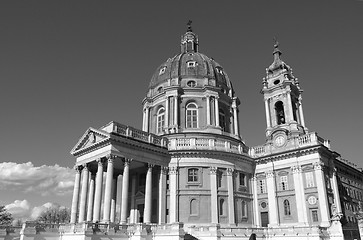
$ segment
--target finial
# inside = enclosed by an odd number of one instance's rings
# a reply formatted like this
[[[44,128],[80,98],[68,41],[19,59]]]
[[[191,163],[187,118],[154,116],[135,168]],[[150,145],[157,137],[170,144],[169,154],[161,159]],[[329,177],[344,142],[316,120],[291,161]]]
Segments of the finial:
[[[279,42],[278,42],[276,37],[274,37],[273,40],[274,44],[274,48],[278,48]]]
[[[192,26],[191,28],[192,20],[190,20],[187,22],[188,30],[186,31],[191,32],[192,32]]]

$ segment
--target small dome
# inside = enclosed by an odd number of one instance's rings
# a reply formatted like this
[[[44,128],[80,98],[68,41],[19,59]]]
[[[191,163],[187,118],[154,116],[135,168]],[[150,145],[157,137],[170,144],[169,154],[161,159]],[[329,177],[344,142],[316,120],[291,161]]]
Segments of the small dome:
[[[158,67],[152,77],[149,88],[155,88],[169,80],[177,78],[180,79],[187,78],[215,80],[210,82],[216,87],[225,86],[232,89],[232,86],[230,81],[222,66],[212,59],[198,51],[198,36],[189,29],[181,38],[181,53],[169,59]]]

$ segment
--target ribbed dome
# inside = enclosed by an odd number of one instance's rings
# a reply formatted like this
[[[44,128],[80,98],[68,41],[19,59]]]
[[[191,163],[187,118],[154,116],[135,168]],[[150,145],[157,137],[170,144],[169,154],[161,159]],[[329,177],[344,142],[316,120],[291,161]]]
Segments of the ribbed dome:
[[[213,59],[206,56],[198,51],[199,44],[197,35],[193,32],[192,33],[191,28],[181,37],[181,53],[169,59],[158,67],[152,77],[149,88],[154,88],[168,81],[168,80],[177,78],[181,80],[183,78],[206,79],[214,79],[215,85],[216,87],[225,86],[231,89],[232,86],[227,75],[224,71],[221,65],[220,65]]]
[[[198,52],[186,52],[177,55],[174,57],[169,59],[158,67],[153,76],[150,83],[150,88],[154,88],[162,83],[174,78],[194,78],[199,79],[203,78],[214,79],[216,80],[216,85],[226,85],[231,88],[231,84],[227,75],[222,68],[217,62],[203,54]]]

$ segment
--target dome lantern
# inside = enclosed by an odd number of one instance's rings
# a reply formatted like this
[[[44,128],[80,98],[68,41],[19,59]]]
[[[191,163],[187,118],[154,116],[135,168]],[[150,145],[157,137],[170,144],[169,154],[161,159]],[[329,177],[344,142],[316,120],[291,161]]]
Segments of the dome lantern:
[[[190,19],[187,24],[188,28],[187,27],[187,32],[183,35],[181,37],[181,51],[182,53],[191,52],[198,52],[198,36],[192,31],[192,27],[191,26],[192,22]]]

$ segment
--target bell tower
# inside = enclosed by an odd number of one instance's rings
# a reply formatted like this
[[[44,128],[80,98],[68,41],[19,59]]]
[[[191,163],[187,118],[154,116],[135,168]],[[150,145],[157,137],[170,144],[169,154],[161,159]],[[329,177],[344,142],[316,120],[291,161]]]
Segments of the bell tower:
[[[266,133],[266,137],[267,141],[273,139],[275,135],[286,135],[286,137],[292,137],[304,134],[308,131],[305,125],[303,113],[301,93],[303,92],[299,85],[298,79],[293,76],[292,68],[281,60],[281,52],[279,49],[279,43],[275,40],[273,55],[273,62],[266,70],[266,76],[263,80],[263,87],[261,92],[264,96],[266,120],[267,124]]]

